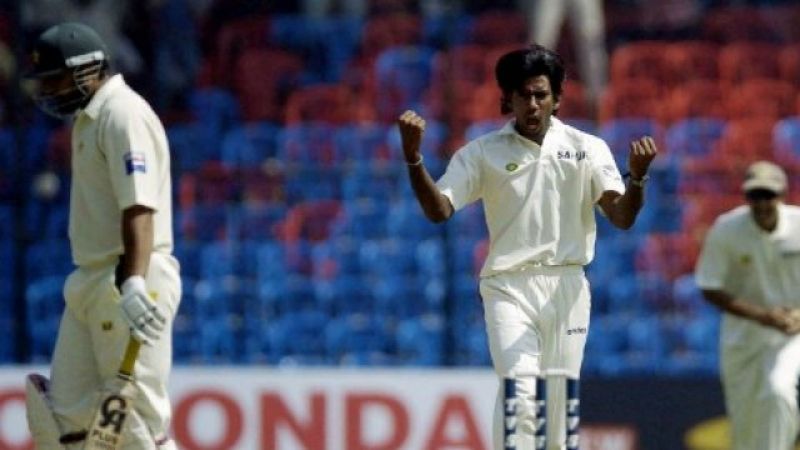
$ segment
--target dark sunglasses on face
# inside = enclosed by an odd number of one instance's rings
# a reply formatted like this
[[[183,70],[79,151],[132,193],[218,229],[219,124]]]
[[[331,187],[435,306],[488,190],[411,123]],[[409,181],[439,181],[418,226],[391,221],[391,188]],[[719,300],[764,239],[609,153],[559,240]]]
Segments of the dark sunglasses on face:
[[[746,198],[750,201],[767,200],[771,200],[775,199],[778,195],[777,193],[769,190],[763,189],[755,189],[746,192],[745,194]]]

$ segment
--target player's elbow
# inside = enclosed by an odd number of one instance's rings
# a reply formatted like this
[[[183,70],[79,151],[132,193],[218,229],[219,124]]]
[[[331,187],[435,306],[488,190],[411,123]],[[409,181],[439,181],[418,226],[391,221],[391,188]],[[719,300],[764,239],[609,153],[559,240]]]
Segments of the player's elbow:
[[[435,224],[440,224],[445,222],[449,219],[453,212],[449,212],[443,209],[438,209],[433,211],[425,211],[425,215],[427,219],[431,222]]]

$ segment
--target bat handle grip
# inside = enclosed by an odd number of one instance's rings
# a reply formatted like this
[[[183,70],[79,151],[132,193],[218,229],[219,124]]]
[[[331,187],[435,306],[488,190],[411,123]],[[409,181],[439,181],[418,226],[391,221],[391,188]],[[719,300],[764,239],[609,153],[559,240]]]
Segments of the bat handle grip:
[[[130,337],[128,341],[123,359],[118,372],[121,377],[128,378],[132,378],[133,370],[141,345],[140,342],[132,337]]]

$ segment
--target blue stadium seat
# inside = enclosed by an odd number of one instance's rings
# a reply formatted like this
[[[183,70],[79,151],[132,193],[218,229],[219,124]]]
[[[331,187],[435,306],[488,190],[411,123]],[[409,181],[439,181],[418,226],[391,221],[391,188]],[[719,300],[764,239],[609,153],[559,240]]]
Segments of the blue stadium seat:
[[[307,63],[303,78],[304,83],[319,82],[332,82],[340,80],[347,63],[353,58],[358,47],[363,21],[356,17],[345,16],[314,18],[298,15],[281,14],[273,16],[271,20],[271,39],[274,43],[301,55]]]
[[[662,129],[656,120],[648,118],[624,118],[610,120],[600,126],[598,135],[608,144],[616,161],[622,172],[627,166],[627,156],[629,152],[629,145],[632,140],[641,138],[646,135],[651,136],[658,142],[662,133]]]
[[[285,219],[288,209],[286,205],[278,204],[248,204],[246,203],[239,206],[239,214],[235,215],[239,218],[237,229],[237,240],[258,241],[268,241],[277,238],[279,234],[278,226]]]
[[[35,279],[52,276],[66,276],[73,270],[73,266],[69,241],[65,239],[50,239],[32,243],[27,249],[25,254],[26,276],[29,279]]]
[[[419,239],[420,236],[426,236],[430,237],[439,236],[443,233],[443,227],[432,223],[424,215],[420,207],[414,199],[402,199],[390,204],[387,219],[387,230],[388,236],[405,239]]]
[[[388,360],[387,355],[391,350],[392,338],[384,322],[376,317],[364,314],[352,314],[335,318],[328,322],[324,331],[326,344],[326,351],[330,359],[334,364],[363,366],[374,365],[380,365]]]
[[[360,273],[359,254],[358,248],[361,243],[349,236],[335,237],[312,245],[311,256],[313,269],[312,272],[315,280],[327,280],[340,276],[356,275]]]
[[[341,198],[341,171],[336,168],[330,167],[319,167],[314,165],[314,163],[310,163],[306,166],[297,166],[293,169],[288,169],[286,175],[285,189],[286,195],[286,202],[291,205],[305,201],[311,201],[333,199],[337,199]]]
[[[773,134],[773,141],[776,154],[785,159],[797,162],[800,161],[800,116],[794,116],[778,121],[775,126]]]
[[[394,238],[370,240],[362,242],[359,251],[359,257],[361,272],[365,274],[390,275],[410,275],[416,273],[415,260],[416,244],[411,241]]]
[[[423,18],[423,43],[433,48],[442,48],[446,49],[451,47],[468,43],[469,37],[469,33],[472,28],[475,19],[471,15],[465,14],[441,13],[439,14],[426,14]]]
[[[221,147],[221,161],[224,166],[230,169],[259,166],[269,159],[277,158],[277,136],[280,129],[277,125],[267,122],[254,122],[240,125],[231,129],[223,137]]]
[[[334,150],[336,154],[336,160],[346,164],[371,166],[375,162],[386,161],[390,158],[389,149],[387,145],[387,138],[390,128],[386,125],[375,123],[364,123],[360,124],[346,125],[337,127],[334,138]]]
[[[387,165],[369,164],[358,164],[351,167],[342,178],[342,197],[345,202],[352,202],[364,199],[373,199],[382,203],[388,203],[398,196],[400,183],[406,183],[406,175],[397,170],[397,167]]]
[[[674,123],[666,130],[665,139],[665,156],[676,161],[703,158],[710,154],[716,141],[720,139],[727,122],[721,118],[687,118]]]
[[[197,357],[201,363],[208,364],[227,364],[235,362],[241,353],[238,349],[235,334],[235,329],[232,325],[231,321],[224,317],[212,317],[199,322],[198,327],[198,353]]]
[[[427,239],[422,240],[416,245],[415,256],[415,261],[419,275],[424,279],[442,279],[445,275],[446,269],[447,257],[453,258],[454,255],[445,255],[445,242],[437,237]],[[461,245],[465,245],[462,241]]]
[[[270,241],[258,244],[256,259],[256,278],[261,281],[272,281],[285,279],[288,272],[287,270],[285,249],[280,242],[274,241]]]
[[[349,236],[358,240],[372,240],[387,237],[386,226],[387,205],[385,203],[368,198],[364,198],[359,200],[344,202],[342,212],[335,223],[331,226],[331,237],[344,236]]]
[[[31,362],[41,363],[49,360],[53,350],[61,317],[65,304],[62,292],[65,276],[51,276],[30,281],[26,290],[26,324],[29,335],[29,354]]]
[[[443,365],[444,361],[444,317],[436,314],[427,314],[422,316],[407,319],[400,322],[397,327],[396,336],[397,355],[403,365],[425,366],[427,367]]]
[[[217,241],[203,244],[199,252],[200,264],[200,278],[208,280],[221,280],[228,277],[237,277],[241,271],[238,264],[239,260],[239,244],[235,241]]]
[[[398,46],[387,48],[380,52],[374,64],[375,76],[378,85],[376,90],[382,94],[378,98],[377,108],[380,119],[386,121],[390,121],[396,118],[397,112],[407,109],[422,110],[422,95],[428,87],[431,79],[434,50],[428,47],[416,46]]]
[[[337,163],[334,148],[334,138],[336,130],[335,126],[320,122],[304,123],[300,122],[286,126],[277,133],[278,158],[291,169],[296,166],[307,167],[332,167]]]
[[[202,127],[213,129],[216,133],[220,134],[240,123],[241,119],[240,107],[236,98],[232,93],[224,89],[216,87],[205,87],[194,89],[189,96],[189,106],[194,118]]]
[[[476,202],[463,208],[453,215],[446,223],[447,231],[452,234],[453,239],[458,240],[468,238],[474,240],[482,239],[488,237],[488,232],[483,209],[481,202]]]
[[[239,213],[238,209],[232,206],[221,205],[217,204],[197,204],[197,205],[181,207],[177,216],[180,233],[183,237],[206,242],[231,239],[235,238],[237,231],[235,228],[228,228],[233,224],[238,224],[239,222],[235,216]]]
[[[173,162],[172,166],[177,173],[181,173],[198,170],[206,161],[219,161],[220,157],[219,150],[219,139],[214,140],[214,136],[204,136],[210,132],[205,130],[201,123],[192,123],[168,126],[166,130]]]
[[[322,332],[330,318],[320,311],[308,310],[288,314],[277,319],[275,326],[271,328],[269,335],[270,347],[275,353],[279,361],[286,358],[307,357],[316,357],[323,360],[326,356],[325,343],[325,336]]]

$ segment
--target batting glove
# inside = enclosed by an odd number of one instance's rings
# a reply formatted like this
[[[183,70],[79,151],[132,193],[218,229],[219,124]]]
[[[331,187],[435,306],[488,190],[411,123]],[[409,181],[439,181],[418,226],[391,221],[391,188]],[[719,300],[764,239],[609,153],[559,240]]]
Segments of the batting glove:
[[[122,298],[120,304],[123,317],[128,324],[135,339],[146,345],[151,345],[151,340],[157,340],[165,328],[166,320],[165,316],[147,292],[144,278],[138,275],[129,277],[121,286]]]

